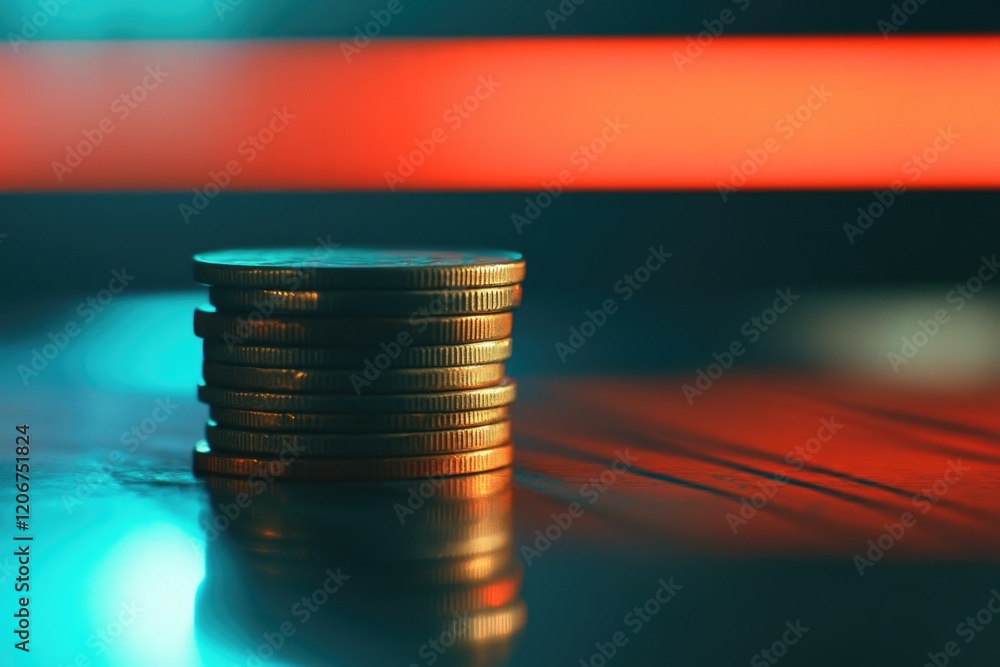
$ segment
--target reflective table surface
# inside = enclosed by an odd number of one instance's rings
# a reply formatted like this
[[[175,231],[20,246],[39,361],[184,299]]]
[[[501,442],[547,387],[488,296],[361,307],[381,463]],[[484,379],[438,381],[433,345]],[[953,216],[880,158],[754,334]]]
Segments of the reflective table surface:
[[[730,370],[690,403],[681,388],[695,376],[522,377],[513,415],[515,466],[479,475],[388,484],[303,484],[227,478],[195,479],[191,472],[191,446],[202,436],[207,409],[195,401],[188,371],[200,352],[193,337],[169,349],[138,331],[133,341],[113,337],[82,343],[25,387],[15,375],[2,386],[3,466],[13,465],[15,425],[31,425],[31,527],[15,530],[12,487],[2,493],[3,541],[30,535],[30,655],[12,649],[18,565],[13,546],[0,555],[0,601],[7,626],[3,665],[366,665],[789,665],[874,667],[929,664],[983,667],[1000,665],[1000,384],[961,389],[886,385],[859,378]],[[3,349],[9,368],[30,359],[30,345]]]

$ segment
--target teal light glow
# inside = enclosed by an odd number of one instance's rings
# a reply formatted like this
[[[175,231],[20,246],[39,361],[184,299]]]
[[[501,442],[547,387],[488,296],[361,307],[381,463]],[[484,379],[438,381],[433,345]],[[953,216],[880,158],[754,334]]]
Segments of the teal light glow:
[[[192,292],[130,297],[122,296],[107,313],[93,324],[93,330],[87,332],[86,355],[83,365],[89,382],[100,388],[135,390],[152,393],[191,394],[201,376],[201,342],[193,333],[193,310],[206,300],[202,292]]]
[[[86,37],[116,38],[129,37],[151,30],[174,27],[192,32],[204,31],[210,33],[220,21],[215,0],[172,0],[168,2],[146,2],[142,0],[61,0],[42,5],[35,0],[15,0],[5,12],[8,16],[23,17],[13,24],[26,39],[58,39]]]
[[[194,602],[197,589],[205,575],[203,550],[199,547],[199,536],[189,535],[176,524],[160,521],[134,530],[110,548],[109,554],[95,575],[96,589],[103,591],[103,595],[93,600],[95,617],[112,618],[125,614],[130,624],[128,628],[108,651],[115,664],[140,665],[190,665],[199,663],[194,635]],[[139,611],[134,614],[130,610],[119,611],[128,605]]]

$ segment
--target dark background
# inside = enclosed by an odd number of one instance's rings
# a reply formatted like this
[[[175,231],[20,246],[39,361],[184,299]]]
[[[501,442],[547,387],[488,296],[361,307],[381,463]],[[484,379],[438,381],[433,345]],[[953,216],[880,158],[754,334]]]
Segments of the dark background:
[[[532,224],[518,234],[509,216],[523,210],[526,193],[441,193],[223,194],[189,226],[176,211],[185,194],[11,195],[0,197],[0,229],[10,235],[0,245],[0,282],[22,316],[4,321],[7,336],[32,338],[46,316],[57,317],[66,310],[66,300],[80,300],[106,285],[110,269],[124,267],[138,276],[128,291],[134,295],[151,290],[200,290],[191,277],[191,256],[198,251],[224,247],[314,245],[318,236],[343,245],[496,247],[523,251],[529,262],[524,304],[517,314],[518,348],[510,369],[519,374],[656,371],[698,367],[737,337],[741,323],[770,303],[775,289],[789,287],[810,297],[843,292],[856,296],[870,289],[917,289],[929,294],[928,313],[951,287],[973,275],[983,256],[1000,250],[1000,193],[931,191],[906,193],[870,229],[850,243],[842,225],[856,222],[858,206],[872,202],[872,192],[796,192],[740,193],[723,202],[717,193],[564,193]],[[552,347],[613,293],[614,283],[645,260],[649,246],[662,246],[674,256],[570,363],[563,364]],[[783,361],[756,347],[742,365]]]
[[[673,252],[669,279],[650,281],[648,291],[674,295],[686,292],[770,289],[786,285],[850,286],[934,283],[968,278],[984,251],[1000,250],[1000,192],[908,191],[852,245],[842,226],[857,222],[857,208],[873,202],[872,192],[739,192],[724,203],[716,192],[635,192],[565,193],[519,234],[510,215],[523,212],[526,197],[538,193],[224,193],[187,226],[176,209],[190,194],[138,194],[8,195],[0,197],[3,230],[12,244],[39,252],[3,256],[0,279],[24,287],[15,295],[29,298],[94,291],[113,266],[141,266],[142,280],[135,285],[138,290],[191,288],[190,256],[206,249],[276,244],[313,246],[318,235],[340,244],[497,247],[522,251],[529,260],[528,286],[535,295],[601,292],[644,259],[650,244]]]

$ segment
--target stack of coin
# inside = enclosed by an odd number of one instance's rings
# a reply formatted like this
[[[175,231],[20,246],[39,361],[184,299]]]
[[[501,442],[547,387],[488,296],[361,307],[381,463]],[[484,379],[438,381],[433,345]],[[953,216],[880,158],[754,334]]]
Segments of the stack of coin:
[[[327,246],[315,249],[238,250],[203,253],[195,257],[195,279],[209,286],[210,304],[195,312],[195,333],[204,339],[204,382],[198,396],[211,407],[205,439],[195,447],[194,464],[198,473],[314,480],[390,480],[474,473],[504,467],[513,461],[508,408],[515,396],[516,384],[504,375],[504,362],[511,355],[512,309],[519,305],[525,265],[519,253],[492,251],[462,252],[353,249]]]

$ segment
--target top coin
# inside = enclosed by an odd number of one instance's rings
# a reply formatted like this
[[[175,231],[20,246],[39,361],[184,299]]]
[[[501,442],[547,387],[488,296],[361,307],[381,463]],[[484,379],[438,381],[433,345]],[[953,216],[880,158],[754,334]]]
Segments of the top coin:
[[[285,248],[212,251],[195,255],[194,278],[201,283],[214,286],[293,290],[306,289],[438,289],[499,286],[514,284],[524,280],[525,263],[520,253],[488,250],[449,251],[429,250],[394,250],[336,247],[328,245],[311,248]]]

